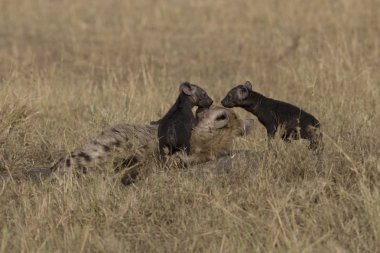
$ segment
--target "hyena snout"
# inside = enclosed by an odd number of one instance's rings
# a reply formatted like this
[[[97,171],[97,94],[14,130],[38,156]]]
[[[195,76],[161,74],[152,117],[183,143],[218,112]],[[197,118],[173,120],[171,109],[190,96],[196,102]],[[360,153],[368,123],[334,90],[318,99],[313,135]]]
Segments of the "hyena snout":
[[[203,91],[202,93],[204,93],[197,96],[199,97],[198,103],[198,107],[205,108],[210,108],[210,107],[214,101],[208,96],[206,92]]]
[[[213,101],[210,97],[206,96],[204,98],[200,99],[199,104],[198,103],[199,107],[205,108],[209,108],[213,103]]]
[[[226,97],[221,101],[221,103],[222,105],[227,108],[231,108],[234,107],[235,104],[232,102],[230,98]]]

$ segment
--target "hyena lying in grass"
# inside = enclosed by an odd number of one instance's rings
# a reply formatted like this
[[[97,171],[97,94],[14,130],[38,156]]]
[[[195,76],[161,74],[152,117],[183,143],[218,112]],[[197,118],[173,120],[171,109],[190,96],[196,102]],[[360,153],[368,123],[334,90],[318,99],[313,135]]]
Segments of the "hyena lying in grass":
[[[144,163],[151,158],[158,158],[158,141],[157,137],[158,125],[144,125],[120,124],[109,128],[104,129],[96,138],[70,154],[62,158],[49,169],[58,177],[63,173],[70,171],[75,171],[82,172],[94,166],[100,166],[107,163],[110,159],[115,158],[120,161],[124,161],[123,166],[128,167],[132,166],[136,168]],[[253,127],[253,120],[240,120],[236,114],[230,109],[215,106],[198,112],[196,116],[199,121],[192,131],[191,142],[192,149],[189,157],[176,156],[189,165],[210,161],[229,154],[232,149],[233,139],[238,136],[248,135]],[[133,178],[137,176],[137,170],[128,170],[122,182],[128,184]]]

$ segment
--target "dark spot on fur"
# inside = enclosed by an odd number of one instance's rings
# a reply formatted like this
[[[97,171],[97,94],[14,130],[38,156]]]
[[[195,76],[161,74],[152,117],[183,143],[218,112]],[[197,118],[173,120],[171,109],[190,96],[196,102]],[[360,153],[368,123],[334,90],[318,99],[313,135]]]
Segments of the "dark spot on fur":
[[[109,152],[111,150],[110,147],[109,147],[106,145],[102,145],[103,149],[105,152]]]
[[[121,146],[121,142],[118,140],[117,140],[112,144],[116,147],[120,147]]]
[[[91,161],[91,157],[87,154],[82,151],[82,152],[79,153],[78,156],[83,158],[86,160],[84,161],[90,162]]]
[[[115,128],[111,128],[111,131],[115,133],[119,133],[120,135],[120,131]]]
[[[66,167],[70,167],[71,165],[71,160],[72,159],[68,158],[66,160]]]
[[[94,141],[94,144],[102,147],[104,152],[108,152],[112,149],[110,147],[97,141]]]
[[[102,147],[104,152],[108,152],[112,149],[110,147],[95,140],[94,142],[93,140],[93,144],[99,146],[101,146]],[[98,151],[96,150],[98,149],[94,150],[94,151]]]
[[[88,170],[88,168],[84,166],[79,166],[78,169],[79,174],[80,173],[87,174]]]

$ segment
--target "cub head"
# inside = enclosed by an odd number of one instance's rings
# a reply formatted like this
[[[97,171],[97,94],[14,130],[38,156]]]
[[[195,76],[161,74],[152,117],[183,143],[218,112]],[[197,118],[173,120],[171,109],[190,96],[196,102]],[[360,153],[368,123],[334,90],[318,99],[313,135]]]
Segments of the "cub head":
[[[250,104],[247,98],[249,97],[249,93],[252,92],[252,85],[250,81],[246,81],[245,83],[237,86],[230,90],[226,96],[221,102],[223,106],[228,108],[237,107],[245,107],[250,105]]]
[[[193,106],[196,106],[204,108],[208,108],[212,105],[213,101],[204,90],[200,87],[194,84],[192,84],[188,82],[183,82],[179,87],[179,91],[187,96],[189,96],[191,100]]]

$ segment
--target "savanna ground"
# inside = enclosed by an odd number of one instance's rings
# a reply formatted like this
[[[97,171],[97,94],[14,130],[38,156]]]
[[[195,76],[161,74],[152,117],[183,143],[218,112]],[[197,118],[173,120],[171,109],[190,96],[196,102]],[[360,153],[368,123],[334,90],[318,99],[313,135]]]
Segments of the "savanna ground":
[[[0,252],[380,252],[380,118],[379,114],[380,80],[380,1],[371,0],[271,1],[100,1],[1,0],[0,5],[0,171],[15,173],[34,167],[49,165],[61,155],[85,143],[103,128],[117,122],[146,123],[161,116],[173,102],[180,82],[188,80],[204,87],[217,103],[233,85],[250,79],[254,84],[254,89],[268,96],[296,104],[315,115],[322,122],[325,146],[323,153],[319,158],[307,150],[305,142],[285,143],[276,140],[272,150],[267,150],[265,129],[257,122],[253,136],[236,141],[236,149],[248,149],[257,153],[257,162],[252,166],[237,166],[229,173],[217,175],[176,169],[164,170],[152,167],[153,172],[134,185],[125,188],[109,167],[98,170],[60,185],[50,181],[36,182],[6,178],[0,182]],[[248,113],[235,109],[244,118],[255,118]]]

